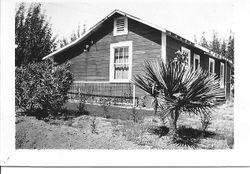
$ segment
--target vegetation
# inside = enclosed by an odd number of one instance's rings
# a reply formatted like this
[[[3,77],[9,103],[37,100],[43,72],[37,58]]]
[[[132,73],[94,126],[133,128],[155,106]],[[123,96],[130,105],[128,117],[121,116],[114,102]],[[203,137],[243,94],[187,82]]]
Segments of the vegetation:
[[[231,72],[231,85],[234,85],[234,33],[231,31],[228,39],[223,39],[218,37],[217,33],[214,31],[212,36],[212,40],[210,40],[206,39],[205,32],[203,32],[201,37],[200,40],[199,44],[204,47],[208,49],[225,57],[233,62]],[[195,41],[197,44],[197,41],[195,37]]]
[[[77,114],[77,115],[81,115],[86,114],[88,113],[86,109],[85,108],[86,101],[86,97],[80,90],[79,95],[79,99],[80,99],[77,109],[78,109]]]
[[[106,118],[110,118],[111,117],[109,111],[110,107],[110,103],[107,99],[103,98],[102,101],[101,106],[103,110],[104,117]]]
[[[78,24],[77,30],[73,31],[69,38],[67,39],[68,38],[64,37],[63,38],[58,40],[57,42],[58,42],[60,48],[61,48],[76,40],[82,36],[86,31],[85,25],[82,26],[82,27],[79,25]]]
[[[227,58],[233,62],[234,62],[234,35],[231,31],[228,39],[223,38],[219,38],[217,32],[213,31],[212,38],[211,40],[207,39],[205,33],[206,32],[203,32],[199,42],[199,46],[200,45],[216,53],[226,57]],[[195,39],[195,43],[198,43],[196,37]]]
[[[150,62],[146,62],[143,73],[135,75],[133,80],[134,84],[149,94],[156,98],[160,107],[161,111],[160,111],[168,120],[170,128],[169,134],[173,137],[176,137],[178,132],[177,127],[177,122],[181,113],[208,114],[214,105],[213,106],[213,101],[219,93],[219,82],[215,74],[209,74],[209,72],[205,71],[200,68],[194,71],[192,68],[187,68],[187,56],[180,52],[176,52],[177,56],[173,61],[166,65],[162,61],[156,63]]]
[[[139,123],[135,123],[128,117],[126,117],[124,108],[119,108],[115,107],[111,109],[120,109],[121,111],[115,110],[111,120],[99,116],[95,118],[96,120],[97,133],[92,133],[91,123],[96,110],[99,107],[101,113],[101,106],[91,107],[88,107],[88,111],[92,112],[90,116],[86,115],[79,116],[67,121],[50,119],[49,122],[40,121],[32,117],[16,117],[16,148],[23,149],[171,149],[226,149],[233,148],[234,144],[234,124],[233,103],[231,102],[225,104],[216,106],[213,113],[211,113],[212,123],[204,133],[202,132],[200,123],[200,116],[195,115],[191,117],[185,117],[183,114],[178,121],[178,134],[182,137],[172,141],[169,136],[169,128],[160,124],[160,120],[157,118],[152,123],[153,112],[147,113],[140,113],[142,116],[142,121]],[[124,117],[115,117],[119,112],[124,114]],[[77,108],[77,104],[75,104],[75,108]],[[95,106],[93,105],[87,105],[88,106]]]
[[[91,119],[90,121],[91,133],[95,133],[98,134],[97,129],[97,122],[96,115],[94,115]]]
[[[51,24],[46,17],[46,15],[42,12],[40,3],[32,3],[27,11],[25,7],[25,3],[21,3],[17,8],[15,16],[15,42],[16,46],[15,51],[15,65],[17,66],[26,65],[31,62],[39,62],[42,58],[50,53],[55,49],[56,45],[55,40],[56,38],[52,36]]]
[[[56,66],[52,60],[48,59],[42,62],[36,63],[31,63],[25,66],[20,67],[15,69],[15,101],[16,107],[20,108],[26,113],[30,115],[32,114],[36,115],[40,119],[49,116],[57,116],[58,113],[67,100],[68,99],[67,94],[73,81],[73,76],[69,69],[70,64],[68,63],[61,65]]]

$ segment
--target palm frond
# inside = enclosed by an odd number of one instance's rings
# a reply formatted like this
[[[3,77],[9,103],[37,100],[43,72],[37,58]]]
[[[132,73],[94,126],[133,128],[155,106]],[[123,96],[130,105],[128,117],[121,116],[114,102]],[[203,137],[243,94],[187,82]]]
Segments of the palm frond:
[[[160,101],[164,100],[164,106],[169,110],[175,110],[177,109],[181,111],[186,112],[197,114],[202,113],[207,113],[213,106],[212,101],[220,94],[220,90],[219,81],[216,75],[212,74],[212,75],[207,71],[200,68],[195,70],[191,68],[187,69],[184,67],[177,64],[171,64],[165,65],[162,61],[158,62],[151,62],[145,61],[143,73],[135,75],[133,79],[133,83],[140,88],[152,96],[159,99],[156,100]]]

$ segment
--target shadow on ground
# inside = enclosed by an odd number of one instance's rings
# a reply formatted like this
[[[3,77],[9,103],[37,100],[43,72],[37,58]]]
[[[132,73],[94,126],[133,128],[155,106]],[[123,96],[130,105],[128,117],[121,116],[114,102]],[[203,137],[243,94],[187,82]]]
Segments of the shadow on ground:
[[[206,138],[208,138],[218,136],[213,132],[206,131],[204,132],[200,130],[188,127],[182,126],[178,129],[178,137],[177,137],[172,140],[175,145],[185,147],[197,148],[199,143],[201,139]],[[158,126],[160,127],[155,127],[150,130],[151,133],[155,135],[158,135],[160,138],[164,136],[168,136],[169,128],[165,126]]]

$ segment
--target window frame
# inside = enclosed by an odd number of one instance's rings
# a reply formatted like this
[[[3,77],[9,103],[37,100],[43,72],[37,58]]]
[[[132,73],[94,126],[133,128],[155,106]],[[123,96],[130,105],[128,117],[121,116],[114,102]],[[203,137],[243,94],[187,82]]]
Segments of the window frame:
[[[225,87],[225,63],[221,62],[220,63],[220,87],[223,88]],[[221,76],[221,74],[223,71],[223,76]],[[223,70],[222,72],[222,68],[223,66]]]
[[[191,63],[191,50],[183,46],[181,48],[182,53],[183,52],[189,52],[188,61],[188,65],[187,65],[190,69]]]
[[[109,81],[111,82],[122,83],[126,83],[131,82],[132,74],[132,50],[133,42],[131,41],[125,41],[121,42],[115,43],[110,44],[110,65],[109,70],[110,68],[109,75]],[[115,76],[114,71],[114,61],[115,55],[114,57],[115,49],[115,48],[119,48],[121,47],[128,47],[128,63],[129,67],[128,74],[128,79],[115,79],[114,76]]]
[[[196,58],[198,61],[198,67],[196,68],[200,68],[201,67],[200,64],[200,55],[196,54],[194,54],[194,58],[193,62],[194,60],[193,64],[194,70],[196,70],[195,63]]]
[[[208,70],[210,74],[214,74],[215,72],[215,60],[213,58],[209,58],[209,65]],[[210,72],[210,65],[211,61],[213,64],[213,72]]]
[[[113,36],[125,35],[128,34],[128,18],[123,16],[122,17],[118,17],[114,19],[113,34]],[[124,31],[122,32],[117,32],[117,20],[119,19],[124,19]]]

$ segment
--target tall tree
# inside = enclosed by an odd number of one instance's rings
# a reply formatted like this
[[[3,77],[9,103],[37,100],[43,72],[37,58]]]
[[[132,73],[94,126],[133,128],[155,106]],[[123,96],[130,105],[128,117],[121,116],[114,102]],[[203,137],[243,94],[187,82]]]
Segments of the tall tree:
[[[227,44],[225,40],[224,38],[220,47],[220,54],[225,57],[227,52]]]
[[[76,30],[73,31],[68,40],[66,37],[62,37],[64,38],[58,40],[57,42],[59,43],[59,47],[61,48],[65,46],[79,38],[86,32],[85,23],[81,28],[81,25],[78,25]]]
[[[227,48],[227,52],[226,57],[233,62],[234,62],[234,36],[232,32],[230,32],[230,34]]]
[[[41,61],[42,58],[52,52],[56,46],[55,39],[52,35],[51,25],[47,19],[45,13],[42,13],[41,4],[39,3],[32,3],[29,7],[27,13],[25,8],[26,4],[22,2],[17,9],[15,17],[15,42],[16,46],[15,53],[15,62],[16,66],[24,65],[30,62],[36,62]]]
[[[234,85],[234,36],[233,32],[230,32],[229,40],[228,43],[226,57],[233,62],[232,68],[231,71],[231,84]],[[234,93],[234,89],[232,88],[233,89],[233,93]]]
[[[205,36],[205,32],[203,32],[199,43],[200,45],[206,48],[209,48],[208,41],[207,41]]]
[[[196,35],[194,35],[194,43],[198,44],[196,43],[198,43]]]
[[[210,42],[209,46],[210,50],[216,53],[220,54],[221,50],[220,49],[221,45],[220,47],[221,44],[217,34],[217,32],[213,31],[212,41]]]

